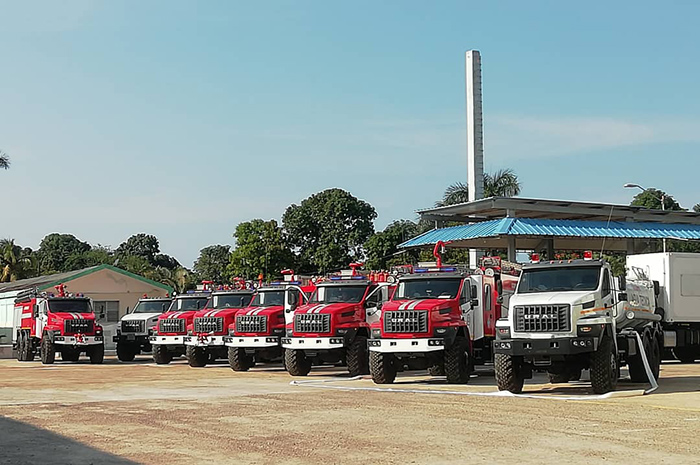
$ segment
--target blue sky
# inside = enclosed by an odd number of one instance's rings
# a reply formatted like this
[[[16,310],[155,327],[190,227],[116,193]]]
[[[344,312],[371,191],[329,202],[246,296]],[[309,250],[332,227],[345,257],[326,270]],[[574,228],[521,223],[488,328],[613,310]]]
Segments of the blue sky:
[[[626,181],[665,189],[688,209],[700,200],[700,101],[697,85],[700,2],[574,2],[272,1],[111,1],[22,2],[0,0],[0,148],[12,156],[12,170],[0,173],[4,196],[0,235],[34,248],[50,232],[73,233],[86,242],[117,246],[132,233],[145,232],[158,236],[162,249],[189,267],[201,248],[214,243],[231,243],[236,224],[254,218],[279,219],[287,206],[327,187],[341,187],[374,205],[378,211],[377,230],[395,219],[415,217],[414,210],[431,206],[449,183],[466,180],[464,85],[464,52],[475,48],[482,52],[486,170],[511,167],[520,175],[524,196],[628,203],[634,193],[621,187]]]

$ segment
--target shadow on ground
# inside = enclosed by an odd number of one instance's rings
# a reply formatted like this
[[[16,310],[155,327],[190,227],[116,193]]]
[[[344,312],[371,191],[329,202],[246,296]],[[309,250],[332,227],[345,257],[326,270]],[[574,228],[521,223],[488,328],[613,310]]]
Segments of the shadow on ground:
[[[33,465],[37,464],[50,465],[132,465],[136,463],[90,447],[76,441],[40,428],[21,422],[0,416],[0,465]]]

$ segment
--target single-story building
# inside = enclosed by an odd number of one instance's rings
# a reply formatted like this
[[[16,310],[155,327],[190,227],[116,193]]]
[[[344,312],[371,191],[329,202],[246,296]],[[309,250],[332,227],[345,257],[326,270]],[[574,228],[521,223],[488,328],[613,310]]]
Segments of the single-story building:
[[[65,284],[67,293],[81,293],[92,299],[97,320],[105,327],[106,349],[113,348],[112,335],[120,318],[127,313],[128,309],[133,309],[139,298],[145,294],[155,297],[172,295],[173,289],[166,285],[140,276],[110,265],[105,264],[69,272],[43,276],[6,283],[0,283],[0,344],[11,344],[14,324],[14,297],[22,291],[35,288],[40,291],[53,292],[56,285]]]

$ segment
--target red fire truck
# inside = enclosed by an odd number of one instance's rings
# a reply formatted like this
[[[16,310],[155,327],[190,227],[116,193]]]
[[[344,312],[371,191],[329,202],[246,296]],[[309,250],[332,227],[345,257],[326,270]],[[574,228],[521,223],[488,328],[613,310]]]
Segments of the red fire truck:
[[[21,361],[32,361],[38,352],[43,364],[54,364],[56,351],[60,353],[63,361],[77,362],[81,353],[85,353],[93,364],[102,364],[104,357],[104,349],[103,328],[96,323],[91,300],[81,294],[71,294],[66,292],[66,286],[61,284],[56,287],[56,293],[40,293],[35,289],[20,293],[15,300],[15,344],[17,351],[17,359]]]
[[[187,329],[192,323],[195,313],[204,308],[211,292],[209,289],[198,289],[174,296],[167,312],[158,317],[156,326],[152,328],[152,334],[149,338],[152,347],[153,359],[158,364],[169,364],[174,357],[184,355],[186,350],[185,341],[187,334]]]
[[[360,274],[357,269],[363,264],[353,263],[350,270],[316,283],[317,288],[313,293],[308,303],[300,306],[293,312],[293,316],[286,329],[286,337],[282,338],[282,346],[285,350],[285,367],[292,376],[306,376],[314,365],[345,363],[351,376],[369,373],[367,345],[370,322],[377,317],[379,305],[388,298],[391,285],[386,280],[387,276],[379,273],[368,275]]]
[[[206,281],[202,284],[213,289],[204,309],[195,313],[191,325],[188,325],[188,334],[184,339],[186,347],[186,356],[191,367],[203,367],[209,362],[227,357],[227,349],[224,343],[224,337],[228,335],[228,328],[233,324],[237,314],[249,305],[253,294],[253,285],[240,278],[235,278],[233,286],[226,285],[214,286],[212,282]]]
[[[228,347],[229,364],[234,371],[246,371],[259,362],[264,362],[281,360],[284,354],[280,339],[285,335],[286,320],[287,316],[291,321],[291,316],[298,305],[307,302],[310,294],[315,290],[315,286],[309,279],[295,275],[293,270],[283,270],[284,281],[274,282],[257,290],[250,305],[245,309],[237,313],[235,322],[229,326],[229,335],[223,339]]]
[[[449,383],[468,383],[474,364],[492,360],[492,343],[496,336],[496,321],[500,318],[503,295],[514,290],[517,283],[517,271],[497,258],[488,257],[483,260],[480,269],[470,271],[466,267],[443,266],[438,248],[445,245],[440,243],[435,247],[436,263],[417,267],[398,277],[398,286],[390,301],[383,305],[381,317],[371,328],[371,338],[368,343],[370,354],[370,369],[374,382],[379,384],[392,383],[398,371],[422,369],[428,369],[432,375],[445,374]]]

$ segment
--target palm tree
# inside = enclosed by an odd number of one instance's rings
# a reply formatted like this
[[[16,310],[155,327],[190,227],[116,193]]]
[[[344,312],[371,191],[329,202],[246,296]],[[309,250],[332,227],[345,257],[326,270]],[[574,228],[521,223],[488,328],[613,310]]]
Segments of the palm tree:
[[[149,273],[147,273],[147,277],[167,285],[173,288],[178,293],[182,293],[193,287],[194,283],[193,275],[184,267],[180,267],[172,270],[164,267],[157,267]]]
[[[36,268],[36,260],[31,253],[31,249],[23,249],[14,243],[14,239],[4,239],[0,241],[0,282],[13,282],[19,279],[30,277]]]
[[[502,196],[503,197],[511,197],[519,195],[521,191],[521,185],[517,176],[512,169],[501,169],[492,174],[488,173],[484,173],[484,197]],[[468,202],[469,200],[468,187],[467,183],[457,182],[446,188],[442,199],[434,204],[436,207],[445,206]]]
[[[5,169],[5,170],[9,169],[10,165],[10,160],[8,155],[0,150],[0,169]]]

